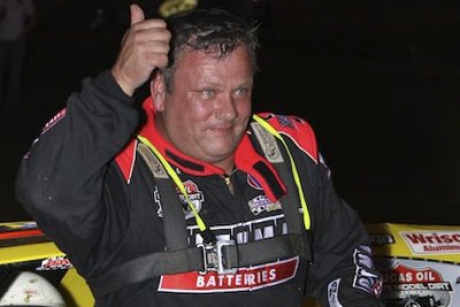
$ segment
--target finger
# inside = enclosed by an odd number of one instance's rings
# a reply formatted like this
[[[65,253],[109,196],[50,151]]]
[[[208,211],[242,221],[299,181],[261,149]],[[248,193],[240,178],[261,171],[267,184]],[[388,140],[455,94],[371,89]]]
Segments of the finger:
[[[168,43],[171,37],[171,33],[166,29],[164,28],[150,28],[142,30],[141,30],[136,33],[136,37],[138,41],[143,41],[147,42],[156,41],[160,41]]]
[[[149,20],[145,20],[141,23],[136,24],[136,29],[139,30],[158,29],[166,29],[167,27],[167,25],[165,21],[161,19],[147,19]]]
[[[146,59],[149,64],[150,62],[152,66],[156,68],[163,68],[167,67],[169,60],[168,55],[164,53],[160,52],[161,53],[155,53],[153,52],[147,55],[146,54]]]
[[[168,43],[161,41],[150,41],[146,47],[148,48],[148,49],[147,53],[151,53],[168,55],[169,51],[170,48]]]
[[[145,20],[145,16],[144,12],[140,6],[136,4],[132,4],[130,7],[130,11],[131,19],[130,24],[131,26],[137,23],[141,22]]]

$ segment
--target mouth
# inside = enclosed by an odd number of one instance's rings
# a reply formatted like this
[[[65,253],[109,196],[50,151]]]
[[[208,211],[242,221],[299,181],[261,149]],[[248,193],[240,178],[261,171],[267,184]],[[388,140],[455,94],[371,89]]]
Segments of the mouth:
[[[216,131],[226,131],[233,130],[233,129],[235,125],[231,123],[227,123],[225,124],[218,124],[212,125],[208,128],[211,130]]]
[[[226,125],[222,126],[216,126],[212,127],[209,129],[214,135],[224,137],[228,136],[232,134],[233,134],[233,130],[234,130],[232,125]]]

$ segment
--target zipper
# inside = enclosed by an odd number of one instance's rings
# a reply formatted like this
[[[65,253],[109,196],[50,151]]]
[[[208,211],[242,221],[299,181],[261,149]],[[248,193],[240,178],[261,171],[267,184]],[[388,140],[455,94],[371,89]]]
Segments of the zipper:
[[[230,173],[220,176],[223,178],[226,185],[230,194],[233,196],[235,196],[235,190],[233,185],[231,181],[231,178],[234,173],[236,173],[237,169],[235,166]]]
[[[234,187],[231,181],[231,176],[227,175],[223,175],[225,176],[222,176],[226,185],[228,189],[230,194],[233,196],[235,195]]]

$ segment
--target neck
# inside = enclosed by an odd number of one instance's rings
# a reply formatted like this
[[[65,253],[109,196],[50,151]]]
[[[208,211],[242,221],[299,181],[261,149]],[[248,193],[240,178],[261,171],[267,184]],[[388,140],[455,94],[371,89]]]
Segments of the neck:
[[[234,171],[236,169],[235,167],[234,158],[233,156],[230,158],[226,159],[226,161],[223,161],[219,163],[215,163],[213,164],[224,170],[226,175],[231,175]]]

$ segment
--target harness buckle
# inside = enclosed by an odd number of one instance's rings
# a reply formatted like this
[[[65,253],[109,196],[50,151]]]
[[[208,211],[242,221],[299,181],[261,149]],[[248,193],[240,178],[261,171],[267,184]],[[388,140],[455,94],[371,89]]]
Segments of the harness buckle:
[[[203,271],[198,272],[201,274],[205,274],[209,271],[214,271],[220,274],[236,274],[238,268],[231,268],[231,258],[235,259],[237,264],[238,258],[236,244],[235,240],[223,240],[208,244],[199,244],[198,247],[202,249],[203,257]]]

